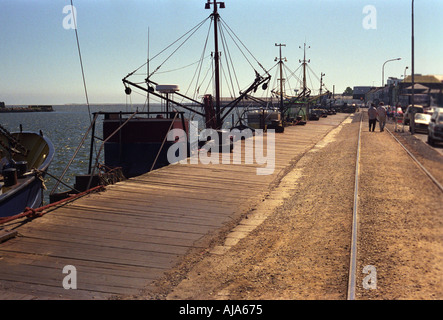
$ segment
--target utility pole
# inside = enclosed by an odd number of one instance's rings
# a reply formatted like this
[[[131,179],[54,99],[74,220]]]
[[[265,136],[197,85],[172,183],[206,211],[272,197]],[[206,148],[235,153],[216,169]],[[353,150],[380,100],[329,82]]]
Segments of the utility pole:
[[[414,89],[415,81],[414,76],[415,72],[414,67],[414,0],[412,0],[412,27],[411,46],[411,54],[412,58],[411,65],[412,70],[411,71],[412,93],[411,100],[412,107],[414,107]]]
[[[415,72],[414,67],[414,0],[412,0],[412,13],[411,15],[412,19],[412,23],[411,50],[411,59],[412,57],[411,66],[412,67],[411,74],[412,89],[411,102],[413,114],[412,112],[412,118],[410,122],[411,130],[410,130],[413,135],[415,132],[415,123],[414,102],[414,97],[415,81],[414,76]]]

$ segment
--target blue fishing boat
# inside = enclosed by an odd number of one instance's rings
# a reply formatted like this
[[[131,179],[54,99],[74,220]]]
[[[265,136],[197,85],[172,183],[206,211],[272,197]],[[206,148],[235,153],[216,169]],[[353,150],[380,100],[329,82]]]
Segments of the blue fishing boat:
[[[16,215],[21,213],[27,208],[36,208],[41,206],[43,201],[44,177],[54,156],[55,149],[52,143],[48,137],[43,136],[42,132],[16,132],[10,133],[0,125],[0,218]]]

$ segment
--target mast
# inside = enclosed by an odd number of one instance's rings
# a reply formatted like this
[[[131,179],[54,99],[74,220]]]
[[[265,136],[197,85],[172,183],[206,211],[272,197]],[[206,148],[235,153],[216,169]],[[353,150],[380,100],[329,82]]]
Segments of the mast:
[[[282,51],[281,47],[284,46],[286,46],[286,44],[281,44],[274,43],[276,44],[274,45],[279,47],[279,56],[280,74],[280,110],[282,113],[283,109],[283,81],[284,81],[282,73],[283,59],[287,60],[285,59],[287,58],[282,58]],[[277,60],[277,59],[278,58],[274,59]]]
[[[149,77],[150,71],[150,56],[149,58],[150,52],[149,53],[150,45],[150,41],[149,26],[148,29],[148,36],[147,57],[147,77]],[[147,90],[147,111],[150,112],[150,101],[149,90]]]
[[[300,59],[299,62],[303,64],[303,93],[306,93],[307,86],[306,83],[306,64],[310,62],[310,58],[307,62],[306,57],[306,41],[304,44],[304,57],[302,61]],[[298,47],[301,48],[301,47],[302,46]],[[310,46],[307,47],[310,48]]]
[[[320,99],[321,99],[322,92],[323,82],[323,76],[325,76],[325,75],[322,71],[320,81],[320,87],[319,91]]]
[[[261,64],[257,63],[265,72],[267,76],[262,76],[255,70],[256,77],[253,83],[247,89],[240,91],[240,96],[223,106],[223,115],[221,108],[221,98],[220,61],[221,53],[219,52],[218,39],[218,30],[220,21],[220,17],[218,13],[218,5],[221,9],[225,9],[225,3],[214,0],[206,0],[205,9],[211,9],[212,4],[213,10],[209,18],[214,19],[214,69],[215,103],[215,111],[211,117],[215,119],[214,129],[221,129],[224,120],[229,113],[238,105],[240,101],[248,96],[248,94],[257,90],[258,86],[262,85],[265,91],[271,77]],[[157,93],[151,85],[157,85],[158,84],[150,79],[153,74],[159,69],[161,65],[151,73],[150,73],[149,40],[149,31],[148,33],[148,49],[147,68],[148,76],[145,80],[147,87],[144,87],[130,79],[140,67],[126,75],[122,80],[125,88],[125,93],[129,96],[132,92],[131,87],[147,92],[148,96],[152,95],[165,101],[168,103],[172,103],[177,106],[205,117],[206,113],[199,112],[192,107],[171,99],[165,95]],[[174,94],[190,101],[194,104],[204,108],[205,104],[178,92],[174,92]],[[173,55],[171,54],[168,58]]]
[[[302,95],[305,99],[307,94],[306,73],[306,67],[308,62],[309,64],[310,60],[307,61],[306,58],[306,41],[304,44],[304,56],[303,61],[298,60],[300,61],[298,62],[302,62],[303,66],[303,87],[301,96]],[[307,117],[309,113],[309,103],[305,102],[305,109],[306,107],[305,113]],[[310,48],[310,47],[311,46],[307,47]],[[301,48],[300,46],[299,48]]]
[[[217,129],[221,129],[222,125],[220,109],[220,68],[219,63],[220,65],[219,59],[220,60],[219,54],[218,43],[218,25],[219,17],[217,4],[219,4],[221,8],[225,8],[224,2],[217,2],[216,0],[210,1],[212,0],[207,0],[207,3],[205,5],[205,9],[210,9],[210,5],[213,4],[213,11],[212,15],[214,23],[214,65],[215,75],[214,73],[215,81],[215,97],[216,115],[216,119]]]

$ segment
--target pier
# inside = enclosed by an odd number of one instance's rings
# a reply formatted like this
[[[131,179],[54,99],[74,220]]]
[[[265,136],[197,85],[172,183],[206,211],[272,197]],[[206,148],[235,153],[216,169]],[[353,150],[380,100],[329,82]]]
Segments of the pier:
[[[47,212],[44,216],[22,224],[20,220],[4,225],[5,229],[17,231],[17,236],[0,244],[0,299],[106,299],[137,295],[149,284],[159,279],[189,252],[205,251],[212,246],[212,251],[222,250],[224,246],[214,246],[211,241],[217,236],[226,234],[238,224],[258,203],[262,202],[302,155],[351,115],[338,114],[301,126],[286,127],[284,134],[276,134],[275,155],[275,171],[269,175],[256,175],[257,164],[182,164],[171,165],[107,187],[105,191],[86,196]],[[63,279],[70,274],[62,272],[65,266],[74,266],[76,271],[77,289],[67,289],[63,288]]]

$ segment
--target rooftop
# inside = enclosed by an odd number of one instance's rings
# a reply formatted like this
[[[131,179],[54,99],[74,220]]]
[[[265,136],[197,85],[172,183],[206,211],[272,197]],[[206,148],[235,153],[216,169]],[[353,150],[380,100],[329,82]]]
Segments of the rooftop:
[[[443,81],[443,75],[419,75],[415,74],[414,77],[414,82],[417,83],[442,83]],[[412,83],[412,76],[410,75],[406,77],[404,81],[406,83]]]

